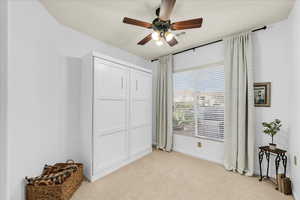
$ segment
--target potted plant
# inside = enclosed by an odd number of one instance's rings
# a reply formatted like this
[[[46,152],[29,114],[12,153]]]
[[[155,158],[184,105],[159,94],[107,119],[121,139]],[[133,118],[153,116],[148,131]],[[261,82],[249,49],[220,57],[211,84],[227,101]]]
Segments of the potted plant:
[[[264,128],[264,133],[271,136],[272,139],[272,143],[269,144],[270,149],[275,150],[276,148],[276,144],[274,144],[274,136],[279,132],[282,125],[280,120],[279,119],[275,119],[275,120],[269,123],[263,122],[262,124]]]

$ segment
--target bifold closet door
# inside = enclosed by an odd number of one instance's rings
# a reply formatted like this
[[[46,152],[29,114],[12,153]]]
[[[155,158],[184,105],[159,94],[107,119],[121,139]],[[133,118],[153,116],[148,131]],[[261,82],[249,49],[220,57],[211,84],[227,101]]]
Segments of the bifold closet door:
[[[94,150],[93,148],[94,156],[93,168],[94,173],[98,173],[105,169],[110,168],[122,161],[128,157],[127,144],[127,125],[128,91],[128,81],[129,73],[128,69],[119,65],[101,60],[95,59],[94,66],[94,117],[93,124]]]
[[[152,95],[152,76],[147,73],[135,70],[131,70],[131,102],[130,120],[129,143],[129,150],[130,156],[134,156],[150,148],[152,143],[151,135],[152,117],[151,107]]]

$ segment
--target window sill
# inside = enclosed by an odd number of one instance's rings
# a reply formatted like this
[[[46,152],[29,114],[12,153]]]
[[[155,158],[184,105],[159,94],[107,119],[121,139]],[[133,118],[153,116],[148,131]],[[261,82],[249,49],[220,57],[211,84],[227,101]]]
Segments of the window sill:
[[[176,133],[173,132],[174,135],[178,135],[183,136],[191,137],[199,139],[211,141],[215,142],[224,143],[224,140],[221,140],[208,138],[196,136],[194,134],[184,133],[178,133],[174,132]]]

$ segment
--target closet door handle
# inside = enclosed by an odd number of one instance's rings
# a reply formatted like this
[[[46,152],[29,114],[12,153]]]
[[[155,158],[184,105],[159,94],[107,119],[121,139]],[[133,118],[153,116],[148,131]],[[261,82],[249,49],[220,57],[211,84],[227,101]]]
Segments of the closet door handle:
[[[138,80],[136,80],[136,92],[138,89]]]
[[[125,78],[121,77],[121,87],[123,90],[124,86],[124,79]]]

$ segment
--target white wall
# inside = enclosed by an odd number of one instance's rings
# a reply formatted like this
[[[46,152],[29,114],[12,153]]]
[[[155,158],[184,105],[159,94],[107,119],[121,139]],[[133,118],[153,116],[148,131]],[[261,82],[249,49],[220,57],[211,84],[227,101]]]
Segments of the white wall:
[[[9,200],[24,200],[24,177],[39,175],[44,164],[64,161],[68,158],[77,158],[76,145],[66,145],[72,143],[76,143],[75,135],[79,129],[79,91],[80,75],[78,58],[83,56],[93,50],[145,67],[149,64],[145,60],[121,50],[97,41],[89,37],[58,24],[37,0],[14,0],[9,3],[9,58],[8,81],[8,124],[9,146],[9,189],[10,193]]]
[[[262,134],[262,128],[261,123],[264,121],[271,121],[276,118],[282,119],[284,125],[282,131],[275,138],[275,142],[282,148],[287,148],[288,144],[289,114],[288,110],[289,80],[289,73],[287,37],[289,32],[287,29],[287,20],[279,23],[268,26],[267,31],[261,31],[253,33],[254,55],[254,76],[256,82],[261,82],[272,81],[272,106],[269,108],[256,108],[256,124],[257,146],[266,145],[270,142],[270,138]],[[222,164],[223,162],[223,143],[203,140],[196,138],[189,138],[186,136],[175,136],[174,143],[174,149],[178,151]],[[197,49],[195,52],[191,51],[174,56],[175,63],[174,69],[179,69],[199,66],[222,61],[224,60],[223,42]],[[202,141],[203,147],[198,149],[197,145],[197,141]],[[256,160],[256,173],[259,173],[258,162]],[[271,173],[274,173],[273,165],[271,167]]]
[[[254,48],[254,76],[255,82],[272,82],[271,97],[271,107],[256,107],[256,127],[257,139],[256,137],[257,146],[267,145],[271,142],[271,138],[263,133],[261,122],[269,122],[277,118],[282,120],[283,126],[280,132],[274,137],[274,141],[278,146],[279,148],[288,149],[289,127],[289,113],[288,109],[289,101],[288,97],[290,92],[289,76],[290,66],[288,51],[288,42],[287,37],[289,33],[288,29],[288,19],[279,23],[268,26],[268,30],[255,33],[253,38]],[[275,171],[274,162],[274,157],[271,157],[271,171],[270,173],[274,175]],[[258,157],[256,155],[256,173],[259,173]]]
[[[6,184],[7,178],[7,144],[6,123],[6,119],[7,97],[7,18],[7,0],[0,0],[0,57],[0,164],[0,199],[7,199],[7,182]]]
[[[300,41],[299,37],[300,33],[300,4],[297,0],[295,6],[289,19],[290,21],[290,29],[288,29],[290,35],[288,36],[289,40],[289,44],[291,49],[287,52],[291,54],[291,73],[289,77],[290,79],[290,94],[289,99],[290,99],[289,103],[290,107],[289,111],[290,123],[290,146],[289,144],[290,150],[291,161],[294,156],[297,156],[298,165],[294,165],[292,161],[291,163],[291,170],[293,186],[293,191],[295,200],[300,200],[300,144],[299,146],[300,138],[300,91],[300,77],[299,79],[300,71],[300,57],[299,59],[300,51]]]

